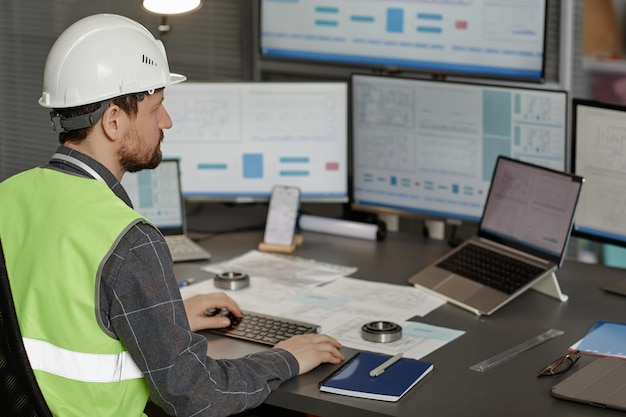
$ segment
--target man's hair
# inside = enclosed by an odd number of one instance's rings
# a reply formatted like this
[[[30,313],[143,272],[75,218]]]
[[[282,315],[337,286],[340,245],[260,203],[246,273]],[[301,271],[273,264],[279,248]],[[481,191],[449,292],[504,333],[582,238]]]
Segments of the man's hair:
[[[118,97],[112,100],[112,103],[118,106],[132,119],[136,117],[138,110],[138,103],[145,97],[144,93],[136,93]],[[91,113],[100,108],[103,102],[99,102],[91,104],[69,108],[56,110],[54,111],[64,117],[69,118]],[[59,141],[62,145],[67,142],[79,142],[85,139],[89,133],[94,128],[91,125],[90,127],[59,133]]]

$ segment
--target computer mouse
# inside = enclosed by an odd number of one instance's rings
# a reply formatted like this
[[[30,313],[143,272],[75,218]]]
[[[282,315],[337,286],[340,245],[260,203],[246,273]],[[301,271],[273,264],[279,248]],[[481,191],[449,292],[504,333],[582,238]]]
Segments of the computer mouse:
[[[226,327],[232,328],[234,328],[240,323],[241,319],[237,317],[233,314],[227,309],[224,308],[222,309],[215,308],[210,310],[205,313],[205,316],[209,317],[218,316],[218,315],[226,317],[230,320],[230,325]]]
[[[230,324],[229,328],[233,329],[241,322],[241,318],[239,318],[235,316],[230,312],[227,312],[227,314],[225,316],[229,318],[231,324]]]

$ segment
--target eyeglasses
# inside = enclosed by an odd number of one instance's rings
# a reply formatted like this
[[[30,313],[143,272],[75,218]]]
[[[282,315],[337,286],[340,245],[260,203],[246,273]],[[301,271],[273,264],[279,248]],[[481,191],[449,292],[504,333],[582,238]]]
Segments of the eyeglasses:
[[[580,358],[579,351],[574,351],[568,353],[564,355],[545,367],[538,373],[537,377],[547,376],[551,376],[560,374],[565,372],[571,368]]]

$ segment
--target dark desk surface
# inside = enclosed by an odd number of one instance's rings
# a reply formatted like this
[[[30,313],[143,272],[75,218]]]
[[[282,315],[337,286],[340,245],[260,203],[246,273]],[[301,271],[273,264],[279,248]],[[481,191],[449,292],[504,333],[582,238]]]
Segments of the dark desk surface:
[[[465,335],[423,358],[436,364],[434,371],[396,404],[341,396],[319,392],[316,384],[336,367],[325,364],[309,373],[286,382],[268,398],[267,403],[320,416],[487,416],[585,416],[624,415],[618,412],[556,399],[549,394],[551,386],[594,359],[584,356],[569,373],[560,376],[537,378],[536,374],[540,369],[566,352],[568,347],[581,338],[596,320],[625,321],[626,297],[609,294],[599,289],[602,284],[626,277],[626,271],[571,261],[567,261],[557,275],[563,291],[570,299],[563,303],[533,291],[528,292],[488,317],[478,317],[469,312],[448,304],[417,320],[429,324],[465,330]],[[304,242],[294,255],[338,264],[359,266],[359,270],[352,276],[357,278],[406,285],[407,278],[448,249],[445,243],[403,234],[391,234],[385,242],[377,242],[312,233],[304,233]],[[261,237],[261,232],[243,232],[219,235],[202,243],[212,252],[214,262],[234,257],[255,248]],[[515,346],[552,328],[562,330],[564,334],[518,355],[509,361],[481,373],[468,369],[473,365]],[[258,345],[207,335],[209,339],[209,354],[215,357],[231,357],[261,349]],[[179,280],[197,272],[197,264],[180,264],[175,267]],[[346,349],[347,355],[354,352]]]

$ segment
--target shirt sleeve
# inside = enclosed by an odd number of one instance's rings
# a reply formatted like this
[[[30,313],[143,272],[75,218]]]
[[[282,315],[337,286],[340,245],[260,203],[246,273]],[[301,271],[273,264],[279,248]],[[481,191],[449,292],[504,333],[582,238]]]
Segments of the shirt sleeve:
[[[143,224],[139,224],[132,227],[122,239],[103,268],[99,295],[101,316],[105,327],[122,341],[147,381],[152,401],[172,415],[216,416],[229,415],[260,405],[270,393],[284,381],[297,375],[299,370],[297,361],[293,355],[282,349],[271,349],[233,360],[216,360],[207,356],[207,340],[204,336],[191,332],[180,293],[175,279],[170,255],[163,237],[153,227]]]

